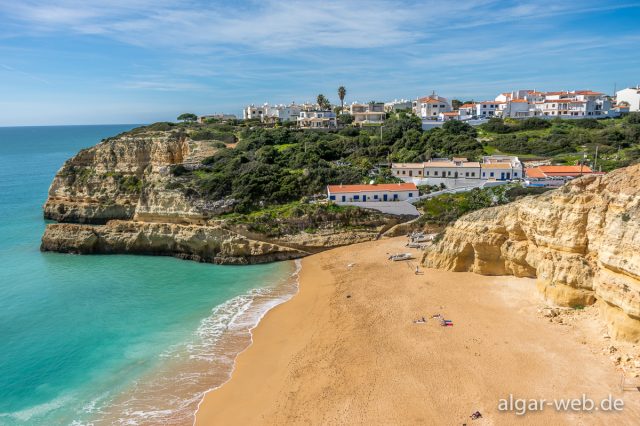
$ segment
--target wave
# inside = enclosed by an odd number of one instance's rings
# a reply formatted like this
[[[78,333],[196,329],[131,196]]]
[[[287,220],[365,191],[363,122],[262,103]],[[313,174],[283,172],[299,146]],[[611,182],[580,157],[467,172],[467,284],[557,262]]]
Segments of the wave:
[[[85,407],[87,412],[92,412],[94,424],[144,425],[148,424],[181,425],[195,421],[195,415],[206,393],[218,388],[229,380],[234,369],[236,357],[253,343],[252,331],[270,310],[293,297],[298,291],[298,277],[302,262],[296,260],[294,270],[287,279],[258,288],[231,299],[213,308],[210,315],[201,321],[190,342],[167,349],[161,356],[162,362],[151,374],[136,381],[128,391],[100,407],[93,401]]]

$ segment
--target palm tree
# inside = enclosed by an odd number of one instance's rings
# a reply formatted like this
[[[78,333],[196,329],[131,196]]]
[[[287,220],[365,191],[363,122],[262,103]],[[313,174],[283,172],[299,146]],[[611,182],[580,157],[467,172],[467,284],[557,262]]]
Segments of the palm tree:
[[[317,104],[318,104],[320,108],[325,108],[330,107],[330,103],[328,99],[322,94],[319,94],[317,97]]]
[[[344,104],[344,99],[346,95],[346,89],[344,86],[340,86],[338,89],[338,94],[341,104],[341,113],[343,112]]]

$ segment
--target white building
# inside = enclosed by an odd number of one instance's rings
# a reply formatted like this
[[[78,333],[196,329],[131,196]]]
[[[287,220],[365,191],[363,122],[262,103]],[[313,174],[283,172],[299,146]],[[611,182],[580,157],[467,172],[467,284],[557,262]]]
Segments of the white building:
[[[405,201],[419,195],[416,185],[412,183],[396,183],[392,184],[349,185],[327,185],[327,191],[328,199],[337,203],[364,202],[374,202]]]
[[[268,103],[262,106],[257,106],[252,104],[247,106],[243,110],[243,119],[247,120],[252,119],[258,119],[262,121],[265,114],[265,106],[268,107]]]
[[[440,113],[452,111],[451,105],[447,99],[436,95],[435,93],[429,96],[417,99],[413,104],[413,112],[422,119],[427,120],[437,120]]]
[[[402,100],[395,100],[388,102],[384,104],[384,110],[387,112],[395,112],[405,110],[411,110],[413,106],[413,102],[409,100],[400,99]]]
[[[480,118],[488,118],[499,115],[498,113],[500,106],[505,103],[501,101],[483,101],[485,102],[480,102],[474,105],[476,108],[475,115]]]
[[[640,86],[635,86],[637,87],[627,88],[616,92],[616,101],[619,106],[623,101],[629,105],[629,112],[636,112],[640,111]]]
[[[297,124],[299,128],[306,129],[333,129],[337,128],[337,120],[336,115],[333,111],[327,110],[315,110],[313,111],[300,111],[299,117],[297,119]]]
[[[405,181],[432,184],[437,184],[446,179],[499,180],[505,180],[522,179],[524,171],[523,166],[518,157],[510,156],[495,155],[483,157],[482,162],[470,162],[466,158],[440,159],[433,159],[427,162],[419,163],[392,163],[392,175]]]
[[[438,114],[438,120],[440,121],[444,121],[461,120],[461,118],[460,111],[452,111],[450,112],[442,112]]]
[[[370,103],[364,104],[354,103],[349,106],[349,114],[354,117],[353,125],[382,124],[386,117],[385,107],[383,103]]]

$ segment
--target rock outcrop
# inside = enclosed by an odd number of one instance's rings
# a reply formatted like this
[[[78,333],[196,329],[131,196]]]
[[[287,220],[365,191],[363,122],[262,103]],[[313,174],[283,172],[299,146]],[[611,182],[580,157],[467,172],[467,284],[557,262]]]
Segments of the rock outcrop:
[[[41,246],[41,250],[86,254],[109,253],[123,253],[167,255],[204,262],[231,264],[258,263],[298,258],[328,248],[375,239],[389,222],[385,220],[369,223],[362,228],[338,231],[328,228],[309,235],[302,231],[276,238],[249,231],[245,227],[226,223],[218,217],[233,210],[234,199],[213,200],[202,197],[196,192],[183,189],[171,167],[179,166],[192,170],[202,166],[202,160],[214,154],[217,150],[215,141],[192,141],[181,131],[148,131],[140,130],[105,139],[95,146],[81,151],[63,165],[52,182],[44,209],[44,217],[61,223],[47,225]]]
[[[624,340],[640,341],[640,164],[599,176],[586,176],[575,180],[556,190],[537,196],[527,197],[507,205],[477,211],[462,217],[446,229],[440,241],[428,247],[423,259],[424,266],[489,275],[511,275],[537,278],[539,289],[547,299],[564,306],[588,305],[597,302],[608,325],[610,335]]]

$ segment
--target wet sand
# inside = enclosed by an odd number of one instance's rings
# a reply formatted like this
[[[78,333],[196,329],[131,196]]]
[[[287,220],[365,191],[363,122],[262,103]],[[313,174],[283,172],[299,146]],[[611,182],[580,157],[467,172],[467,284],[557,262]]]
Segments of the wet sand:
[[[197,425],[367,424],[522,425],[553,424],[638,424],[640,420],[640,392],[620,392],[620,374],[607,357],[599,352],[600,326],[593,317],[583,324],[565,325],[551,323],[537,311],[545,304],[535,290],[534,280],[509,277],[492,277],[425,269],[423,275],[415,275],[416,261],[388,262],[387,253],[406,252],[405,238],[394,238],[334,249],[303,259],[299,293],[291,300],[271,310],[253,332],[253,344],[239,356],[230,382],[206,395],[196,414]],[[557,411],[551,406],[519,416],[512,411],[498,411],[499,400],[513,398],[542,399],[588,397],[598,402],[611,394],[626,404],[621,412],[583,412]],[[442,327],[434,313],[452,321],[454,326]],[[483,418],[474,421],[468,417],[477,410]],[[427,323],[413,323],[424,315]]]

